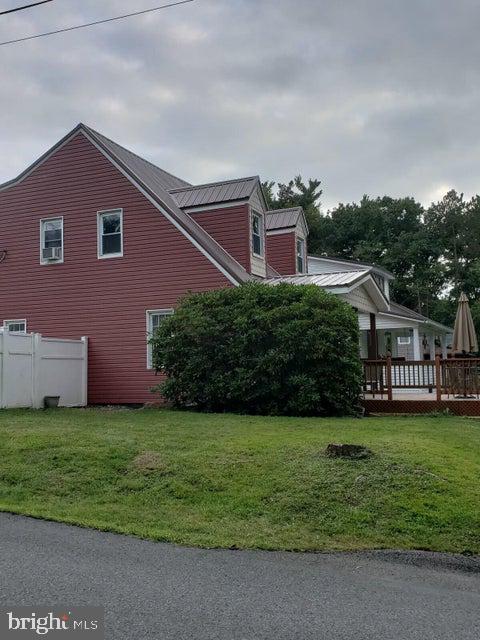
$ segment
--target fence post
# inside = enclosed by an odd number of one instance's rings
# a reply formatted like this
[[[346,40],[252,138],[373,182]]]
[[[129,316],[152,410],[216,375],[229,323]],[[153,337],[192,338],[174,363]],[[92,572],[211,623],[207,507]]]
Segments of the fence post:
[[[82,374],[82,406],[87,406],[88,402],[88,337],[82,336],[81,340],[83,344],[83,351]]]
[[[436,393],[436,400],[440,403],[442,394],[441,365],[440,355],[436,355],[435,360],[435,371]]]
[[[389,401],[393,400],[392,377],[392,360],[391,356],[387,356],[386,361],[386,373],[387,393],[387,397]]]
[[[11,381],[7,374],[9,370],[9,362],[11,358],[10,352],[11,338],[11,334],[7,327],[3,332],[3,347],[2,370],[2,403],[1,408],[8,408],[9,406]]]
[[[32,408],[39,409],[43,407],[43,399],[40,394],[41,363],[42,353],[42,336],[38,333],[33,333],[32,336]]]
[[[2,331],[0,334],[0,388],[0,409],[5,407],[6,405],[4,401],[5,395],[5,337],[6,331]]]

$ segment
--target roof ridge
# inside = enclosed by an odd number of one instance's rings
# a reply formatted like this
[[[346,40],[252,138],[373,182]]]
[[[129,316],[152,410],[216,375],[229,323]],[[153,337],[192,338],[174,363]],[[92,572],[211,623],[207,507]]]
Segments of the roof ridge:
[[[273,214],[280,213],[288,211],[294,211],[299,210],[299,211],[303,210],[303,206],[295,206],[293,207],[289,207],[278,209],[272,209],[267,211],[266,213],[269,214]]]
[[[173,189],[169,189],[168,193],[172,194],[189,190],[198,189],[221,185],[226,184],[233,184],[231,183],[246,181],[259,179],[258,175],[254,176],[247,176],[249,177],[230,179],[217,181],[195,185],[190,185],[183,188],[181,187]]]
[[[91,127],[81,122],[80,126],[84,127],[88,131],[96,135],[100,136],[104,138],[111,143],[121,148],[156,169],[161,171],[171,177],[175,179],[185,183],[187,187],[193,186],[182,178],[181,178],[160,167],[142,156],[105,135],[97,131]]]

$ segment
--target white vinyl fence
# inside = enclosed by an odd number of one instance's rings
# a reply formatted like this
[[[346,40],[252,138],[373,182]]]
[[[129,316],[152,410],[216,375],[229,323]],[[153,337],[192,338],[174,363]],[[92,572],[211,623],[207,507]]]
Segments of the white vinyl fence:
[[[75,340],[47,338],[35,333],[27,334],[13,333],[5,330],[0,332],[0,408],[43,408],[45,396],[60,396],[59,406],[85,406],[87,402],[87,365],[88,339]]]

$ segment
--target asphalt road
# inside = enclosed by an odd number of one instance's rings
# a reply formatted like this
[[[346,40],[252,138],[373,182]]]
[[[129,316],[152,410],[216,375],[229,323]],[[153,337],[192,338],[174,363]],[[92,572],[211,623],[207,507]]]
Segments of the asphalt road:
[[[118,640],[310,640],[375,640],[419,639],[424,640],[480,640],[480,561],[433,554],[372,553],[366,554],[297,554],[289,553],[192,549],[151,542],[0,513],[0,600],[3,606],[26,605],[104,605],[106,613],[107,638]]]

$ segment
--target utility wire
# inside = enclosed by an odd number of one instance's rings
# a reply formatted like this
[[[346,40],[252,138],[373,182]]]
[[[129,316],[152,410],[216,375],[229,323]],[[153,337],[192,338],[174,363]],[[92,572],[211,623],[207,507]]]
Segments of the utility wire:
[[[3,15],[19,11],[33,7],[47,3],[53,1],[51,0],[41,0],[37,2],[11,9],[2,11],[1,10],[0,15]]]
[[[196,0],[179,0],[179,1],[132,13],[122,15],[89,23],[74,26],[57,30],[17,39],[1,42],[0,41],[0,46],[3,46],[16,43],[52,35],[89,27],[110,22],[156,11],[193,2]]]

